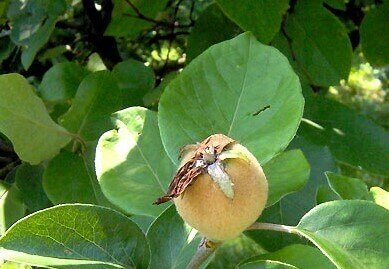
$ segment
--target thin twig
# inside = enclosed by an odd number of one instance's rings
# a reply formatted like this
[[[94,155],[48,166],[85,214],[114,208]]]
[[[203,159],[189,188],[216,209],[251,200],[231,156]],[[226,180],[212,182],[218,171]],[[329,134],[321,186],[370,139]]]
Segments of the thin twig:
[[[140,19],[157,24],[161,24],[170,25],[169,23],[162,21],[156,20],[152,18],[146,16],[129,0],[125,0],[125,1],[131,8],[136,14],[136,16],[135,16],[131,14],[124,14],[125,16],[134,17]]]
[[[248,228],[245,230],[270,230],[288,233],[294,233],[294,227],[290,226],[277,224],[267,223],[261,223],[257,222],[253,224]]]
[[[187,267],[187,269],[198,269],[207,258],[216,250],[219,245],[213,242],[208,240],[204,237],[203,237],[194,256],[192,258],[190,262]]]

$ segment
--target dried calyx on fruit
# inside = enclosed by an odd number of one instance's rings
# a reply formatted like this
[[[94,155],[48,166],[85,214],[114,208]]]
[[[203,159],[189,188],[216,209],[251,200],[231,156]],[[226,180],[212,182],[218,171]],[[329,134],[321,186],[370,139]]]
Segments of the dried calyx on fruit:
[[[179,170],[170,184],[166,195],[158,199],[155,203],[159,204],[173,199],[178,212],[185,221],[210,240],[216,241],[224,241],[236,237],[259,217],[266,204],[268,193],[268,186],[266,178],[258,161],[246,148],[227,136],[220,134],[210,136],[200,143],[186,146],[181,151],[182,160]]]

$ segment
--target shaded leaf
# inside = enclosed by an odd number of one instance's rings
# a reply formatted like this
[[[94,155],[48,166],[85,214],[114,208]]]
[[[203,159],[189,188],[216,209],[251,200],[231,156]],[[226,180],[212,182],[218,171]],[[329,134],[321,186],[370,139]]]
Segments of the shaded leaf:
[[[26,70],[29,68],[38,52],[48,41],[58,19],[66,10],[66,1],[62,0],[54,0],[50,1],[42,0],[28,0],[26,1],[11,1],[8,13],[8,17],[12,24],[11,38],[14,43],[18,45],[23,46],[23,50],[21,58],[23,66]]]
[[[212,4],[204,10],[196,21],[196,23],[191,32],[188,38],[187,60],[191,60],[195,58],[212,45],[232,38],[241,32],[240,28],[238,27],[230,20],[224,15],[217,4]]]
[[[25,211],[25,207],[22,200],[22,196],[18,188],[13,184],[9,184],[0,180],[0,235],[3,235],[8,228],[15,222],[24,216]]]
[[[71,203],[77,202],[82,203],[98,204],[98,200],[95,188],[99,187],[95,178],[89,173],[94,173],[94,170],[88,172],[84,158],[80,155],[65,151],[63,151],[56,157],[49,161],[43,175],[43,186],[45,191],[50,199],[54,204]]]
[[[384,66],[389,64],[389,23],[387,18],[389,17],[389,1],[384,3],[376,6],[376,8],[370,10],[365,16],[361,24],[360,28],[361,44],[364,54],[369,62],[374,65],[380,66]]]
[[[156,113],[141,107],[133,107],[114,113],[112,116],[116,129],[107,132],[101,136],[96,151],[96,171],[99,182],[104,193],[110,201],[126,212],[133,214],[141,215],[158,216],[168,205],[153,206],[154,201],[165,193],[173,174],[174,167],[169,158],[165,152],[160,139]]]
[[[289,15],[286,24],[286,32],[291,41],[292,48],[296,59],[302,66],[312,83],[318,86],[326,86],[337,85],[341,79],[347,78],[351,67],[352,53],[352,47],[345,26],[338,20],[336,16],[322,6],[321,1],[299,0],[296,5],[293,13]]]
[[[241,235],[233,240],[229,240],[219,247],[217,249],[214,255],[214,257],[206,267],[208,269],[232,269],[237,268],[237,266],[241,261],[257,255],[261,254],[265,252],[258,244],[251,239],[244,235]]]
[[[11,227],[0,240],[0,255],[9,261],[22,262],[37,266],[68,268],[89,268],[94,265],[98,268],[108,268],[119,267],[130,268],[134,267],[146,268],[149,261],[149,250],[146,238],[138,226],[125,216],[113,210],[97,206],[76,204],[72,205],[62,205],[39,211],[21,220]],[[26,241],[33,243],[34,248]]]
[[[196,230],[190,227],[186,224],[184,222],[178,214],[173,204],[163,212],[153,223],[150,227],[147,233],[147,238],[150,245],[151,257],[151,261],[149,267],[151,269],[155,268],[160,269],[186,268],[186,267],[197,249],[200,239],[196,234]]]
[[[312,144],[300,137],[296,137],[292,142],[290,148],[298,148],[302,150],[309,163],[311,168],[309,180],[306,185],[302,189],[295,193],[290,194],[284,197],[277,203],[265,209],[258,221],[263,222],[275,223],[287,225],[296,225],[305,214],[311,209],[316,206],[316,197],[317,189],[321,186],[328,186],[324,172],[329,171],[336,171],[336,167],[330,151],[326,147],[322,147]],[[287,234],[271,231],[250,231],[244,232],[262,246],[269,251],[274,251],[293,243],[306,243],[306,241],[292,234]]]
[[[257,38],[260,42],[268,43],[280,29],[283,14],[285,13],[288,7],[288,0],[283,0],[279,1],[265,0],[260,1],[254,0],[247,0],[243,3],[239,1],[229,0],[216,0],[225,14],[245,31],[251,31]]]
[[[306,183],[309,177],[310,173],[310,168],[309,164],[300,150],[293,150],[282,153],[274,158],[263,167],[265,174],[269,184],[269,195],[267,203],[267,206],[273,205],[284,196],[292,192],[295,192],[301,189]]]
[[[344,0],[324,0],[323,2],[327,4],[331,7],[335,9],[344,10],[346,10],[346,1]]]
[[[284,56],[273,48],[260,44],[250,33],[245,33],[231,40],[220,43],[210,48],[187,66],[166,88],[159,104],[159,122],[162,140],[165,148],[173,162],[177,162],[179,149],[186,144],[193,144],[204,139],[212,134],[221,133],[231,137],[247,147],[263,165],[277,153],[285,148],[296,132],[301,116],[304,101],[301,94],[301,90],[298,79]]]
[[[80,84],[72,104],[68,112],[62,116],[60,123],[69,130],[79,135],[86,140],[91,141],[95,140],[105,131],[111,128],[112,126],[110,118],[110,114],[118,110],[122,107],[122,96],[121,91],[118,87],[115,79],[113,75],[107,71],[100,71],[91,74],[85,77]]]
[[[79,65],[73,62],[64,62],[55,65],[48,70],[44,75],[41,83],[39,87],[39,92],[42,98],[47,101],[52,102],[59,102],[66,101],[74,97],[77,91],[77,89],[82,80],[88,73],[86,69]]]
[[[141,62],[130,59],[116,65],[112,72],[117,79],[119,88],[122,90],[123,102],[123,107],[138,106],[143,104],[143,96],[154,87],[155,80],[155,76],[153,70],[149,67],[147,67]]]
[[[51,204],[45,193],[43,189],[42,182],[42,177],[44,169],[42,166],[32,166],[26,163],[23,163],[17,167],[15,177],[16,185],[19,189],[21,193],[21,197],[24,203],[27,207],[30,212],[34,212],[51,206]]]
[[[345,200],[347,199],[351,199],[370,200],[368,189],[366,184],[360,179],[347,177],[347,176],[335,174],[336,173],[327,172],[326,175],[330,186],[333,191],[341,198]]]
[[[15,46],[11,41],[9,37],[8,36],[0,38],[0,63],[6,59],[8,58]]]
[[[328,186],[322,185],[318,187],[316,196],[316,200],[317,204],[320,204],[326,202],[337,200],[341,200],[341,198]]]
[[[65,129],[58,125],[52,120],[47,112],[42,100],[37,97],[32,86],[27,81],[24,77],[18,74],[8,74],[0,76],[0,131],[6,135],[12,142],[16,152],[21,159],[32,164],[37,164],[58,154],[59,150],[71,140],[71,136]]]
[[[306,245],[295,244],[287,246],[275,252],[268,253],[257,256],[250,259],[244,263],[265,260],[270,260],[277,261],[289,264],[294,266],[300,269],[309,269],[313,268],[328,269],[334,269],[336,268],[330,261],[319,249]]]
[[[382,127],[376,124],[372,121],[337,102],[318,95],[319,96],[306,96],[306,106],[304,116],[309,121],[303,121],[301,125],[298,133],[305,138],[313,143],[321,145],[327,145],[336,159],[341,162],[351,164],[352,166],[359,167],[371,172],[384,175],[389,174],[387,162],[389,158],[389,133]]]

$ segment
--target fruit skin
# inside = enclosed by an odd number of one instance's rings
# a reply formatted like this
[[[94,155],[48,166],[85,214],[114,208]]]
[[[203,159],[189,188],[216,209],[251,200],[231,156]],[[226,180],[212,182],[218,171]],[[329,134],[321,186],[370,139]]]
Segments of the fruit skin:
[[[246,148],[237,143],[229,148],[240,151],[248,158],[245,160],[238,158],[224,160],[225,168],[226,172],[230,177],[234,185],[234,198],[229,200],[207,173],[204,173],[197,177],[195,181],[191,186],[187,187],[183,194],[173,200],[175,204],[178,212],[185,221],[207,238],[215,242],[219,242],[235,238],[243,231],[256,221],[261,214],[266,204],[268,195],[268,184],[266,178],[260,165],[256,159]],[[181,165],[185,164],[193,155],[195,151],[190,151],[183,159]]]

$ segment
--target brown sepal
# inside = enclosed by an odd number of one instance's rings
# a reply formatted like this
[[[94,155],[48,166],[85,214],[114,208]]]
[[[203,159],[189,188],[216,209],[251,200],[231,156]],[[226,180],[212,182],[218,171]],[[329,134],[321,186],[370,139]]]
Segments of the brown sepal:
[[[226,147],[235,142],[234,140],[222,134],[215,134],[210,136],[201,142],[198,146],[194,156],[179,169],[169,185],[167,193],[163,196],[157,199],[154,204],[159,204],[164,203],[174,198],[180,196],[184,192],[187,187],[193,183],[197,176],[206,170],[207,164],[202,162],[204,153],[207,148],[213,147],[216,155],[219,155],[224,149]]]

